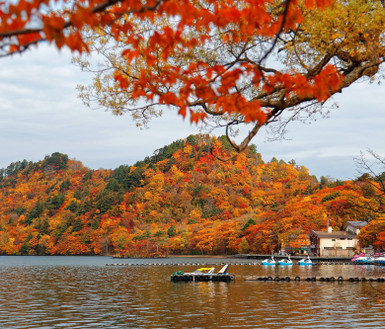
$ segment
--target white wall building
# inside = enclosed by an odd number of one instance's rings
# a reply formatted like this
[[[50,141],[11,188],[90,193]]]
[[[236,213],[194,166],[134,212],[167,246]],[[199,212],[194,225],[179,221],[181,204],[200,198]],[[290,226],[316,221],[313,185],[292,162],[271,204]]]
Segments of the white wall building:
[[[357,235],[363,226],[367,225],[367,222],[357,221],[358,222],[350,221],[344,225],[344,231],[333,231],[332,227],[328,226],[327,231],[311,231],[309,236],[310,240],[310,249],[311,253],[315,256],[326,257],[353,257],[355,252],[354,251],[359,247]]]

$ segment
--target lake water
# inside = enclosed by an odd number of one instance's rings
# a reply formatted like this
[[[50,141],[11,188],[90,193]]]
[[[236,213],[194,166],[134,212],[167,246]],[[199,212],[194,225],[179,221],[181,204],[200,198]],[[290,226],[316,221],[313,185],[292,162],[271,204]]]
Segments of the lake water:
[[[226,260],[218,258],[208,259],[183,258],[148,260],[118,260],[107,257],[38,257],[9,256],[0,258],[0,328],[156,328],[307,328],[385,328],[385,283],[352,282],[258,282],[244,280],[250,276],[304,276],[385,277],[385,268],[372,266],[332,265],[321,265],[310,267],[293,266],[289,267],[266,267],[259,265],[241,265],[247,260],[239,260],[240,265],[231,265],[228,272],[236,275],[235,282],[170,282],[170,275],[176,270],[191,271],[198,267],[195,263],[215,265],[217,271]],[[154,263],[176,264],[164,266],[105,266],[112,263],[145,264]]]

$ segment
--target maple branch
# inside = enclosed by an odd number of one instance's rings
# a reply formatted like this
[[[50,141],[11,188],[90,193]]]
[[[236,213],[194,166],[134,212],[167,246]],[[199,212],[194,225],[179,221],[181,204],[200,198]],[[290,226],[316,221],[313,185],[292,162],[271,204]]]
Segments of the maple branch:
[[[247,135],[240,144],[235,144],[237,143],[233,142],[229,135],[229,131],[228,129],[230,125],[240,123],[236,120],[234,121],[229,123],[226,128],[226,137],[230,144],[236,151],[237,153],[229,157],[224,158],[214,153],[213,148],[210,149],[210,154],[211,154],[216,158],[219,160],[224,162],[232,160],[240,153],[244,151],[248,146],[250,142],[255,136],[263,125],[258,124],[260,123],[255,124],[253,128]]]
[[[187,105],[190,107],[195,107],[200,106],[203,110],[205,112],[213,116],[220,116],[224,114],[226,112],[222,111],[216,112],[218,111],[213,111],[202,101],[198,101],[196,102],[192,102]]]
[[[321,11],[305,8],[290,0],[280,0],[264,8],[267,15],[263,30],[255,20],[256,26],[245,29],[232,20],[225,17],[217,27],[215,17],[219,17],[223,10],[232,10],[239,15],[245,14],[236,8],[226,6],[227,2],[219,2],[218,8],[213,0],[206,8],[214,17],[207,17],[207,24],[200,21],[206,12],[185,12],[175,18],[172,13],[168,19],[157,21],[157,17],[147,25],[140,19],[125,26],[126,19],[122,19],[109,27],[104,23],[117,44],[125,44],[126,54],[123,58],[112,57],[109,65],[118,66],[124,77],[118,86],[113,76],[109,77],[116,88],[126,89],[128,95],[123,100],[123,105],[130,105],[140,98],[147,102],[154,102],[157,96],[161,104],[181,108],[180,114],[185,117],[187,107],[192,114],[190,122],[203,121],[208,117],[212,117],[217,126],[226,130],[226,135],[233,149],[238,152],[244,150],[263,125],[279,123],[284,131],[287,123],[295,119],[308,119],[321,108],[329,97],[341,91],[363,76],[372,76],[378,72],[384,52],[381,42],[381,24],[360,21],[364,28],[353,29],[356,19],[350,24],[323,18]],[[253,128],[239,145],[230,139],[230,134],[235,125],[250,123]],[[333,15],[350,6],[341,0],[329,9],[335,12],[325,16]],[[123,5],[108,13],[110,22],[125,10]],[[331,25],[324,34],[314,22],[314,18],[321,24]],[[269,60],[276,49],[278,63]],[[320,1],[313,1],[315,7],[322,6]],[[365,43],[359,39],[361,35],[369,40]],[[370,8],[363,6],[363,13],[367,13]],[[193,30],[196,22],[201,29]],[[252,107],[253,102],[258,103],[258,108]],[[120,41],[115,37],[125,34]],[[113,99],[112,94],[102,90]],[[217,119],[223,115],[224,122]],[[127,32],[132,30],[132,39]],[[346,32],[346,25],[352,29]],[[193,6],[197,3],[186,1]],[[357,38],[359,48],[354,42]],[[122,34],[120,28],[125,28]],[[263,114],[267,115],[266,121]]]
[[[308,69],[308,73],[305,75],[307,79],[313,78],[321,72],[322,70],[329,62],[329,61],[336,55],[327,53],[318,63],[317,65],[310,69]]]
[[[0,37],[9,37],[13,36],[29,34],[34,33],[39,33],[43,31],[43,28],[37,28],[33,29],[30,28],[26,29],[22,29],[4,32],[0,32]],[[111,7],[117,4],[117,3],[124,2],[124,0],[108,0],[103,3],[97,5],[91,9],[91,13],[94,14],[102,12]],[[142,6],[141,9],[122,12],[114,21],[115,21],[125,14],[134,13],[142,13],[148,11],[155,11],[163,1],[164,2],[168,0],[159,0],[152,6]],[[65,29],[72,26],[74,24],[69,20],[63,24],[63,29]]]
[[[233,147],[239,154],[240,150],[239,146],[235,143],[233,141],[230,137],[229,131],[231,126],[237,124],[239,124],[239,122],[238,120],[234,120],[230,122],[226,125],[226,135],[227,139],[232,147]]]
[[[29,34],[42,32],[43,29],[41,28],[37,28],[33,29],[29,28],[29,29],[14,30],[12,31],[0,32],[0,38],[8,38],[13,36]]]
[[[7,57],[18,53],[19,54],[23,53],[24,52],[30,47],[46,40],[47,39],[41,38],[32,42],[22,45],[22,49],[16,50],[14,52],[10,53],[8,52],[4,54],[1,54],[0,57],[1,58]],[[9,44],[4,44],[0,46],[0,49],[4,49],[14,44],[7,43]]]
[[[276,34],[272,44],[266,53],[262,57],[259,62],[261,64],[272,52],[276,46],[277,43],[280,35],[283,31],[285,23],[286,23],[286,19],[289,7],[291,0],[285,0],[285,5],[283,13],[282,22],[279,30]]]
[[[240,54],[237,55],[234,60],[228,63],[226,63],[223,65],[226,69],[222,72],[217,74],[215,77],[210,80],[210,83],[212,83],[216,81],[217,79],[221,77],[233,67],[240,62],[240,59],[242,55],[246,50],[246,47],[247,43],[245,43]],[[233,55],[235,55],[234,53]]]
[[[312,107],[314,107],[318,105],[321,106],[316,100],[312,100],[314,101],[297,108],[296,106],[293,110],[294,112],[289,118],[285,119],[282,123],[280,123],[276,129],[272,128],[273,133],[274,137],[269,137],[266,139],[271,140],[275,140],[277,135],[279,137],[277,138],[282,138],[287,130],[287,127],[290,122],[301,119],[299,118],[298,118],[302,112]],[[267,123],[265,125],[281,121],[278,118],[283,111],[282,109],[278,110],[279,109],[274,109],[272,112],[271,117]],[[308,117],[309,118],[311,114],[309,114]]]
[[[144,13],[150,11],[156,11],[160,5],[164,2],[169,0],[157,0],[153,6],[147,6],[143,5],[140,9],[124,11],[118,14],[114,13],[115,17],[106,25],[110,25],[120,19],[123,15],[128,14],[139,14]],[[0,40],[4,38],[9,38],[18,36],[23,35],[41,33],[43,32],[43,27],[39,28],[31,28],[21,29],[9,31],[0,32]],[[119,3],[124,2],[124,0],[108,0],[104,2],[97,5],[90,10],[91,14],[97,14],[106,11],[113,6]],[[38,44],[43,41],[47,41],[46,36],[26,44],[22,44],[18,45],[21,49],[2,55],[0,57],[6,57],[11,55],[15,53],[21,53],[25,51],[32,45]],[[70,18],[69,20],[65,21],[62,26],[59,30],[65,30],[73,26],[73,23]],[[4,44],[0,48],[5,48]],[[11,44],[8,45],[11,46]]]
[[[359,173],[364,174],[366,172],[369,172],[375,180],[380,186],[379,188],[376,184],[373,184],[369,179],[369,183],[379,191],[380,191],[382,195],[385,195],[385,181],[383,175],[384,173],[380,174],[376,173],[376,172],[373,167],[376,164],[382,165],[385,170],[385,159],[382,158],[376,153],[372,150],[368,149],[367,153],[374,158],[374,162],[370,163],[366,160],[364,155],[362,151],[360,152],[360,156],[358,157],[354,157],[353,159],[358,167],[365,171],[365,172],[361,172]]]

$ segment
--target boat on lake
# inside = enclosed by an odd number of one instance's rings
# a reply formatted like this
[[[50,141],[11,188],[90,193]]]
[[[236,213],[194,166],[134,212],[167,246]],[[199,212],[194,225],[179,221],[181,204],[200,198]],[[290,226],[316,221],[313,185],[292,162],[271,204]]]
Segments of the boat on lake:
[[[275,262],[274,256],[270,256],[272,257],[269,259],[267,259],[263,260],[261,264],[264,265],[276,265],[276,260]]]
[[[375,257],[374,263],[378,265],[385,265],[385,258],[384,256],[380,256],[376,258]]]
[[[287,266],[288,265],[293,265],[293,263],[291,259],[290,258],[290,254],[287,259],[280,260],[278,264],[281,265]]]
[[[360,257],[364,257],[367,256],[363,253],[358,254],[354,255],[352,259],[351,258],[351,262],[355,262],[356,259]]]
[[[309,256],[306,257],[308,258],[301,259],[298,263],[298,265],[305,266],[313,265],[312,264],[312,262]]]
[[[371,256],[366,256],[360,256],[356,258],[353,260],[354,264],[364,265],[368,265],[376,263],[375,262],[375,258]]]

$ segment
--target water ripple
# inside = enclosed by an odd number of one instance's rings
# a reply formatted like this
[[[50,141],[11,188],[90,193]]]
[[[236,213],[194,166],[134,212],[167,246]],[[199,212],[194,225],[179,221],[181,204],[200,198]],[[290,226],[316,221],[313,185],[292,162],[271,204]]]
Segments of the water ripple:
[[[383,276],[383,268],[371,267],[367,268],[350,266],[320,266],[306,269],[295,267],[282,269],[278,267],[266,269],[260,266],[231,266],[230,269],[237,277],[235,282],[228,283],[220,282],[170,282],[169,277],[172,272],[179,269],[191,271],[196,267],[191,265],[161,267],[109,267],[93,265],[83,261],[83,265],[78,264],[72,265],[16,265],[0,267],[0,317],[1,329],[92,328],[264,328],[268,329],[351,328],[381,328],[385,320],[385,307],[381,300],[385,298],[385,284],[371,283],[279,282],[252,282],[243,280],[249,275],[352,276]]]

